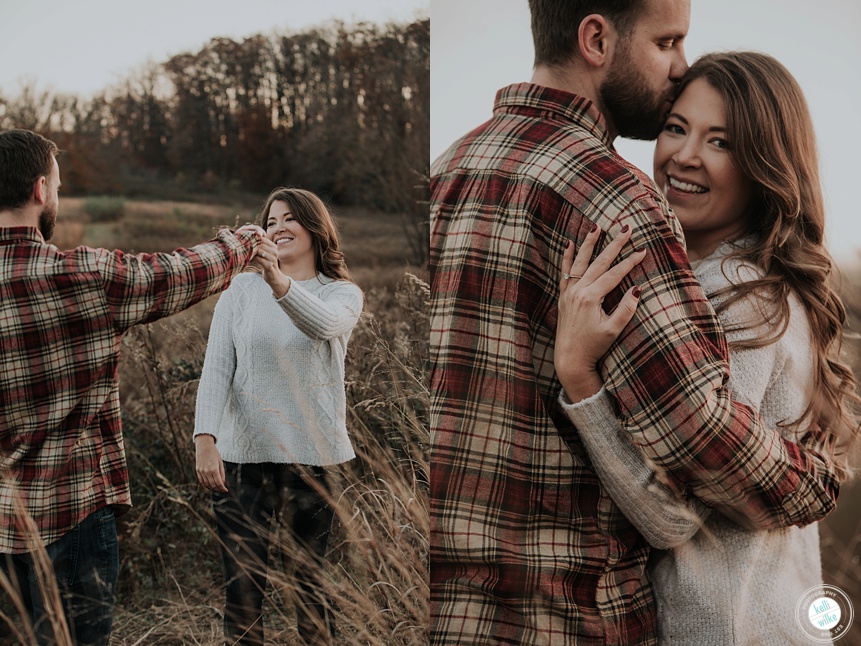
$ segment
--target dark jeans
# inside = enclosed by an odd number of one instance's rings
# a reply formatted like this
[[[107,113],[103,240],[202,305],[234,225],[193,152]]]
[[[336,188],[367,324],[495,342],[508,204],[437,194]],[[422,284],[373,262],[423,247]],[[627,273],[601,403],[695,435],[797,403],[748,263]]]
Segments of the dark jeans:
[[[325,470],[319,467],[301,467],[285,464],[237,464],[225,462],[227,494],[213,493],[213,501],[227,585],[224,629],[230,644],[260,645],[264,643],[262,608],[265,592],[271,529],[273,521],[302,554],[295,564],[295,574],[299,595],[299,602],[296,608],[298,632],[308,645],[330,644],[333,631],[329,602],[318,583],[324,570],[324,559],[333,513],[324,496],[313,484],[328,492]],[[282,549],[282,560],[287,557]]]
[[[69,630],[75,644],[107,646],[111,634],[118,568],[118,544],[114,511],[109,505],[91,514],[64,536],[46,547],[46,552],[52,564]],[[39,643],[43,645],[55,644],[56,639],[40,590],[33,554],[0,554],[0,567],[12,582],[31,616]]]

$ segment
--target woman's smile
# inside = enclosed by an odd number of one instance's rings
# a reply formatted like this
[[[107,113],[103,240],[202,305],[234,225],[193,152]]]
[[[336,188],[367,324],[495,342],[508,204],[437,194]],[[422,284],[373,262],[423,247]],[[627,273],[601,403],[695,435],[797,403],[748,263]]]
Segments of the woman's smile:
[[[656,144],[654,156],[654,172],[656,184],[663,188],[666,197],[684,230],[689,256],[693,259],[707,256],[724,241],[742,237],[749,226],[748,209],[753,192],[752,183],[737,167],[732,155],[732,142],[728,141],[724,100],[720,94],[703,79],[695,79],[686,86],[674,104]]]

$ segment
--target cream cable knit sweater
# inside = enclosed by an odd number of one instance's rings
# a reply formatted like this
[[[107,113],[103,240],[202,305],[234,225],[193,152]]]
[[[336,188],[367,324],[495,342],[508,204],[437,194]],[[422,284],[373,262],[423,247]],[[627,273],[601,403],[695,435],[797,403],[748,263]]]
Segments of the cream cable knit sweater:
[[[657,602],[660,644],[674,646],[745,645],[754,646],[808,644],[795,619],[795,605],[809,588],[822,583],[818,526],[792,527],[768,531],[749,531],[694,501],[685,505],[659,482],[617,420],[609,397],[605,390],[573,406],[562,393],[560,399],[566,413],[577,426],[596,471],[613,500],[656,549],[648,564]],[[790,301],[790,325],[781,340],[764,348],[730,351],[730,386],[735,399],[756,408],[771,427],[798,419],[807,405],[812,387],[812,354],[809,324],[800,302],[794,297]],[[724,245],[694,268],[706,295],[730,284],[727,275],[737,284],[760,274],[756,269],[733,260],[721,261],[731,247]],[[756,336],[756,306],[747,298],[718,315],[730,341]],[[795,437],[792,429],[780,429],[787,437]],[[734,332],[728,330],[740,323],[745,328]]]
[[[355,457],[346,429],[346,399],[344,383],[344,363],[348,340],[361,312],[363,302],[361,290],[350,282],[333,280],[322,275],[306,281],[293,281],[287,294],[277,301],[260,274],[246,273],[236,277],[216,305],[197,397],[194,436],[204,433],[214,435],[222,459],[237,463],[293,463],[322,466],[340,463]]]

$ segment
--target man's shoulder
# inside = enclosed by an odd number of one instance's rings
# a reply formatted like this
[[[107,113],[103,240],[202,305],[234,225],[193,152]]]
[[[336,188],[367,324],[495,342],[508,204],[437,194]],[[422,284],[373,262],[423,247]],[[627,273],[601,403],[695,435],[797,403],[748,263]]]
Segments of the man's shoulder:
[[[53,245],[48,245],[49,251],[43,256],[48,262],[53,273],[65,274],[84,273],[95,273],[99,271],[101,263],[113,253],[106,249],[81,246],[68,250],[61,250]]]
[[[431,178],[443,175],[462,164],[471,154],[471,148],[476,145],[480,145],[485,138],[489,136],[489,129],[494,120],[491,119],[463,135],[450,144],[446,150],[436,159],[431,162]]]
[[[596,135],[578,123],[555,120],[523,119],[517,124],[505,123],[500,119],[492,119],[454,142],[433,164],[431,173],[434,192],[441,193],[449,182],[457,182],[470,174],[507,176],[511,181],[521,181],[557,193],[563,200],[584,213],[600,209],[613,217],[628,211],[650,210],[666,218],[670,212],[666,201],[646,174],[621,157]]]

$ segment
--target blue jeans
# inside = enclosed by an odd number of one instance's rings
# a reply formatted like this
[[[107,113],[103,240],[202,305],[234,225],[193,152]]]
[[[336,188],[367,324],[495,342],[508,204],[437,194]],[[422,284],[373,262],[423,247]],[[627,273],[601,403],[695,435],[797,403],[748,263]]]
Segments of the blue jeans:
[[[73,642],[79,646],[107,646],[110,638],[119,565],[117,532],[113,507],[106,506],[91,514],[66,534],[46,547],[48,557],[52,564],[60,594],[62,606]],[[30,614],[38,640],[41,645],[54,644],[56,640],[41,593],[32,554],[0,554],[0,567],[11,580]]]
[[[332,642],[333,626],[329,601],[321,591],[318,581],[325,568],[324,561],[333,514],[322,492],[311,484],[316,481],[323,491],[328,491],[325,470],[320,467],[298,467],[288,464],[239,464],[224,462],[228,494],[212,493],[213,502],[227,585],[224,622],[225,634],[231,644],[246,646],[262,646],[264,642],[262,609],[266,586],[271,524],[275,523],[285,530],[303,554],[296,566],[295,572],[299,593],[299,602],[296,608],[298,633],[307,645],[326,645]]]

